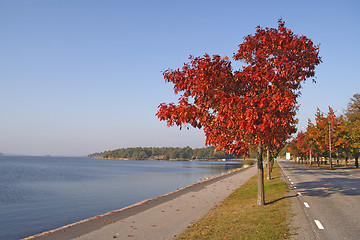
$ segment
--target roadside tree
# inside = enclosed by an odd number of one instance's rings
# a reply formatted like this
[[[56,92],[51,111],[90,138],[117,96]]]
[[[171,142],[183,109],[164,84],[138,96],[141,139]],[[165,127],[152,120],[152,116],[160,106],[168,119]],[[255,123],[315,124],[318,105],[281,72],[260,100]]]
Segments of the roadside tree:
[[[342,151],[346,148],[347,143],[344,135],[344,131],[342,126],[344,121],[342,116],[337,117],[333,109],[329,106],[329,113],[323,113],[318,108],[315,117],[315,126],[309,120],[307,131],[308,138],[311,143],[311,146],[319,149],[323,157],[329,157],[330,169],[332,169],[332,152],[336,152],[338,153]]]
[[[203,128],[206,139],[206,144],[215,146],[215,150],[225,150],[228,154],[241,155],[247,155],[251,147],[256,146],[257,150],[258,170],[258,205],[265,205],[264,189],[263,152],[264,147],[279,148],[295,130],[295,115],[298,107],[296,99],[300,95],[301,83],[315,74],[315,67],[321,61],[318,55],[318,49],[311,40],[304,36],[298,36],[284,26],[284,22],[279,20],[278,29],[257,27],[255,34],[245,37],[243,43],[239,45],[239,49],[233,58],[244,62],[247,65],[234,72],[228,57],[222,58],[216,55],[211,58],[207,53],[204,57],[190,57],[190,63],[185,63],[182,69],[173,70],[169,69],[164,72],[165,82],[173,82],[175,94],[181,93],[177,105],[173,103],[161,104],[156,115],[161,120],[167,121],[168,126],[182,126],[190,125],[196,128]]]
[[[302,159],[301,160],[303,164],[303,160],[307,158],[309,154],[309,145],[307,142],[305,133],[301,131],[301,132],[298,133],[296,137],[291,140],[288,145],[288,149],[292,155],[296,158]]]
[[[309,155],[309,145],[306,140],[306,136],[304,132],[302,132],[302,131],[298,133],[297,138],[297,143],[299,151],[299,156],[300,156],[302,161],[306,159]]]
[[[346,121],[345,123],[347,135],[347,140],[352,155],[355,159],[355,165],[358,169],[359,165],[360,145],[360,94],[354,94],[349,103],[345,114],[346,116]]]
[[[306,139],[309,145],[309,152],[311,152],[310,161],[310,164],[312,164],[312,159],[311,159],[313,156],[316,160],[318,166],[320,165],[320,161],[319,160],[322,155],[322,152],[318,143],[316,140],[317,140],[316,125],[313,124],[309,118],[308,123],[307,130],[305,134],[306,135]],[[310,153],[309,154],[310,156]]]
[[[300,149],[299,151],[297,142],[298,140],[295,138],[294,138],[288,143],[287,148],[288,150],[295,159],[295,163],[299,155]]]

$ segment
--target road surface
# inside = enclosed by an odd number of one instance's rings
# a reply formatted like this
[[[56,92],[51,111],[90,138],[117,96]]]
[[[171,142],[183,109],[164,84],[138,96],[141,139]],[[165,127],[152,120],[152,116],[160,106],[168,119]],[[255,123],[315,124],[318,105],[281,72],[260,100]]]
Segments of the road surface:
[[[277,160],[282,169],[288,183],[297,195],[298,204],[301,206],[296,208],[301,209],[302,213],[300,213],[308,224],[301,224],[299,231],[298,239],[360,239],[360,172],[358,169],[336,170],[326,170],[295,164],[289,161],[281,160]]]

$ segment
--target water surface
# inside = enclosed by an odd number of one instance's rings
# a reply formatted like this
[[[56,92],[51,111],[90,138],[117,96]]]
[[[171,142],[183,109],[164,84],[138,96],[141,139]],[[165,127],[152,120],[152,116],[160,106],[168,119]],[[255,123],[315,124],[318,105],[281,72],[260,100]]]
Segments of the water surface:
[[[35,157],[13,156],[0,156],[0,239],[18,239],[56,228],[87,218],[125,207],[146,199],[162,195],[202,180],[207,177],[219,175],[235,168],[241,167],[242,162],[157,161],[138,161],[112,160],[72,157]]]

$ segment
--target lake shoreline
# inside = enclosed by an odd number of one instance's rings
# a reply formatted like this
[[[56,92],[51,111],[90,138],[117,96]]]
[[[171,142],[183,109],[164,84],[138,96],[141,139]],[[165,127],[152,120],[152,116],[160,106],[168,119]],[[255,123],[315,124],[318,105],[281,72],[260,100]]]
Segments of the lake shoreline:
[[[115,160],[134,161],[192,161],[209,162],[216,161],[220,162],[239,161],[247,162],[250,161],[255,161],[255,159],[150,159],[152,158],[145,159],[141,159],[123,158],[109,158],[93,157],[89,157],[92,158],[106,160]]]
[[[32,239],[68,239],[77,237],[97,230],[105,226],[122,220],[126,218],[142,212],[166,202],[170,201],[190,192],[197,191],[211,184],[227,178],[247,169],[249,165],[244,164],[243,167],[215,177],[187,186],[163,195],[141,201],[132,205],[116,210],[82,220],[65,226],[24,238],[25,240]]]

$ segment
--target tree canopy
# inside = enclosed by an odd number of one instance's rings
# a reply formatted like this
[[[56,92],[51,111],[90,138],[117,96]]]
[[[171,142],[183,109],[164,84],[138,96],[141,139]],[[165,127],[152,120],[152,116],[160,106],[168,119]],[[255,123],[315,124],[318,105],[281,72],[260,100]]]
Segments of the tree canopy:
[[[349,103],[343,115],[336,116],[334,111],[329,105],[329,109],[328,113],[321,112],[318,108],[315,114],[315,121],[313,124],[309,118],[307,129],[305,133],[305,142],[303,145],[299,144],[299,139],[303,133],[301,131],[289,144],[289,150],[294,156],[306,159],[307,157],[305,153],[310,150],[313,155],[318,158],[321,157],[330,157],[330,153],[335,153],[337,157],[344,157],[346,160],[346,165],[348,157],[353,157],[355,160],[355,166],[359,167],[358,160],[360,153],[360,94],[354,94]],[[332,165],[331,160],[329,165]]]
[[[262,152],[263,146],[270,148],[278,148],[282,146],[287,138],[295,131],[297,104],[296,99],[300,95],[301,83],[307,79],[315,75],[315,67],[321,60],[318,54],[318,49],[311,40],[304,36],[298,36],[284,26],[284,21],[279,20],[277,29],[257,27],[255,34],[245,37],[233,59],[244,62],[245,66],[238,70],[233,70],[230,60],[226,57],[222,58],[215,54],[212,58],[207,54],[202,57],[190,57],[190,63],[185,63],[182,69],[169,69],[164,72],[165,81],[174,83],[174,94],[180,94],[178,103],[160,104],[157,114],[158,118],[167,122],[168,127],[176,125],[181,127],[187,124],[204,130],[206,138],[206,144],[215,146],[215,150],[224,150],[228,153],[239,156],[248,153],[252,147],[257,146],[258,152],[258,167],[262,172]],[[261,200],[259,204],[263,205],[265,201]]]
[[[94,153],[87,156],[91,157],[113,159],[121,159],[144,160],[202,160],[227,159],[231,159],[234,157],[222,151],[214,152],[214,147],[200,148],[195,148],[195,149],[188,147],[181,148],[179,147],[164,147],[160,148],[154,147],[136,147],[134,148],[123,148],[112,150],[105,151],[100,153]]]
[[[137,147],[133,148],[121,148],[113,150],[110,150],[99,153],[94,153],[87,155],[90,157],[100,158],[115,159],[145,160],[204,160],[227,159],[233,159],[233,156],[225,153],[224,151],[220,151],[214,152],[214,147],[199,148],[183,147],[185,148],[175,147]],[[252,157],[254,157],[254,153],[251,153]]]
[[[318,53],[318,47],[314,46],[311,40],[303,36],[300,37],[294,34],[284,26],[284,22],[280,20],[278,29],[258,27],[255,35],[245,37],[244,43],[240,44],[238,52],[233,56],[234,60],[244,61],[247,65],[237,71],[233,71],[231,64],[227,57],[223,58],[215,54],[212,58],[207,54],[202,57],[190,57],[190,62],[184,64],[182,69],[173,70],[169,69],[164,72],[165,81],[174,83],[174,94],[181,94],[177,106],[173,103],[168,104],[162,103],[157,114],[160,120],[166,120],[168,126],[176,125],[180,126],[188,124],[196,128],[203,128],[206,136],[206,144],[215,146],[216,150],[224,150],[231,154],[242,155],[247,153],[250,147],[261,142],[266,145],[277,146],[284,142],[289,135],[295,131],[295,116],[297,108],[296,99],[300,95],[301,82],[314,75],[315,66],[321,62]]]
[[[345,114],[346,118],[345,126],[347,134],[347,140],[349,144],[349,149],[351,152],[355,159],[355,163],[356,167],[359,167],[358,159],[360,155],[360,94],[353,94],[355,95],[351,98],[349,103]]]

